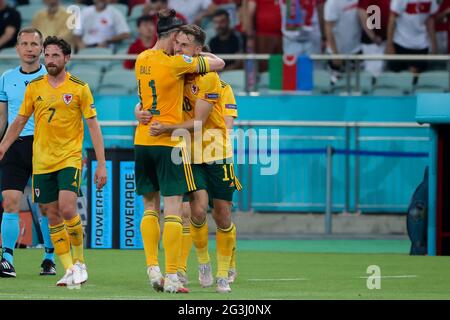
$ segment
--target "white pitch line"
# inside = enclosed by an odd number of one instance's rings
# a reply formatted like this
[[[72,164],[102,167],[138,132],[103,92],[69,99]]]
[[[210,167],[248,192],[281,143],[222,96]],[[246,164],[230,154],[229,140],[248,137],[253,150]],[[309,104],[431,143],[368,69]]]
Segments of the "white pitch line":
[[[394,276],[370,276],[370,278],[414,278],[419,277],[416,275],[398,275]],[[365,277],[357,277],[363,279],[368,279],[369,277],[367,276],[363,276]]]
[[[247,281],[306,281],[310,279],[302,278],[279,278],[277,279],[247,279]]]

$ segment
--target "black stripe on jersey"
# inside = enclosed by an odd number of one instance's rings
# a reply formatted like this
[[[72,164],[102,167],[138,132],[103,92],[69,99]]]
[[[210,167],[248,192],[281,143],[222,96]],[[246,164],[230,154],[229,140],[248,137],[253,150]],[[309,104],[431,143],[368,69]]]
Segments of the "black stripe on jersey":
[[[70,78],[69,79],[74,82],[83,86],[87,83],[78,78],[74,76],[70,76]]]
[[[229,85],[228,83],[222,80],[220,80],[221,84],[222,89],[223,88]]]
[[[200,56],[198,62],[199,60],[199,73],[205,73],[206,71],[206,67],[205,63],[204,58]]]
[[[44,76],[42,75],[36,78],[29,82],[31,83],[36,82],[42,80],[43,80]]]

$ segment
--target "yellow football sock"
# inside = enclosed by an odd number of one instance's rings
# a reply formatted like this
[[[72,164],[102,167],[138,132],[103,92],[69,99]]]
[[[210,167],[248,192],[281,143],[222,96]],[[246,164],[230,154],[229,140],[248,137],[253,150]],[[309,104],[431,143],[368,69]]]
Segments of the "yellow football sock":
[[[164,220],[163,243],[164,248],[165,252],[165,259],[166,269],[165,267],[166,274],[173,274],[177,272],[177,265],[178,259],[180,255],[182,238],[182,221],[181,217],[176,216],[172,215],[167,215]]]
[[[50,231],[50,235],[54,248],[55,252],[58,256],[66,271],[73,266],[71,253],[70,250],[70,243],[69,236],[64,223],[53,226],[49,226]]]
[[[233,238],[234,245],[232,250],[232,254],[230,264],[230,269],[236,269],[236,226],[234,232],[234,240]]]
[[[147,266],[155,266],[159,265],[158,260],[158,248],[160,237],[159,212],[152,210],[145,210],[140,225],[143,243],[144,250],[146,258],[146,262]]]
[[[79,213],[75,217],[69,220],[65,220],[65,224],[72,248],[72,252],[73,264],[77,261],[84,263],[83,245],[83,229],[81,219]]]
[[[230,227],[226,229],[217,228],[216,235],[217,259],[217,278],[227,278],[231,260],[233,249],[235,245],[235,235],[236,229],[234,224],[232,223]]]
[[[197,254],[198,264],[205,264],[210,262],[210,258],[208,250],[208,228],[207,219],[205,218],[204,222],[200,224],[197,224],[191,220],[191,228],[190,228],[192,240]]]
[[[187,270],[187,263],[188,259],[192,246],[192,239],[189,226],[183,226],[182,233],[182,242],[180,255],[178,261],[178,270],[181,271],[186,272]]]

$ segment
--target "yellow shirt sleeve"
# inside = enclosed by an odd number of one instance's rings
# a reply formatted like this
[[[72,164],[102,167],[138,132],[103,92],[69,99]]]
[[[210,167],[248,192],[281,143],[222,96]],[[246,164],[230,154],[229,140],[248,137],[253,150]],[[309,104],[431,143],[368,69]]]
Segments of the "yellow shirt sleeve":
[[[237,106],[234,94],[230,85],[226,85],[223,89],[221,100],[224,107],[224,116],[230,116],[237,119],[238,115]]]
[[[200,80],[198,84],[199,88],[199,91],[197,95],[198,99],[201,99],[213,104],[218,102],[220,98],[220,94],[221,88],[219,76],[215,72],[211,72],[204,75],[200,76]]]
[[[92,94],[88,85],[89,84],[85,84],[82,89],[80,105],[81,110],[83,115],[85,119],[88,119],[96,116],[97,115]]]
[[[24,116],[29,117],[33,114],[34,110],[34,106],[33,95],[32,85],[28,85],[26,88],[24,98],[23,100],[20,108],[18,114]]]
[[[171,66],[174,70],[175,74],[180,77],[187,73],[206,73],[210,71],[209,61],[203,57],[199,56],[197,57],[193,57],[185,55],[178,55],[170,57]]]

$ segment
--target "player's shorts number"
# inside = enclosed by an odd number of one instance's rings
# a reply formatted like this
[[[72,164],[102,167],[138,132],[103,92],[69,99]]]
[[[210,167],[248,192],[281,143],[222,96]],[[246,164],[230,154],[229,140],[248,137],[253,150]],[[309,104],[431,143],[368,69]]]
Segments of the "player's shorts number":
[[[234,165],[232,164],[229,165],[225,164],[222,166],[224,171],[224,176],[223,181],[229,181],[230,179],[234,180],[235,178]]]

